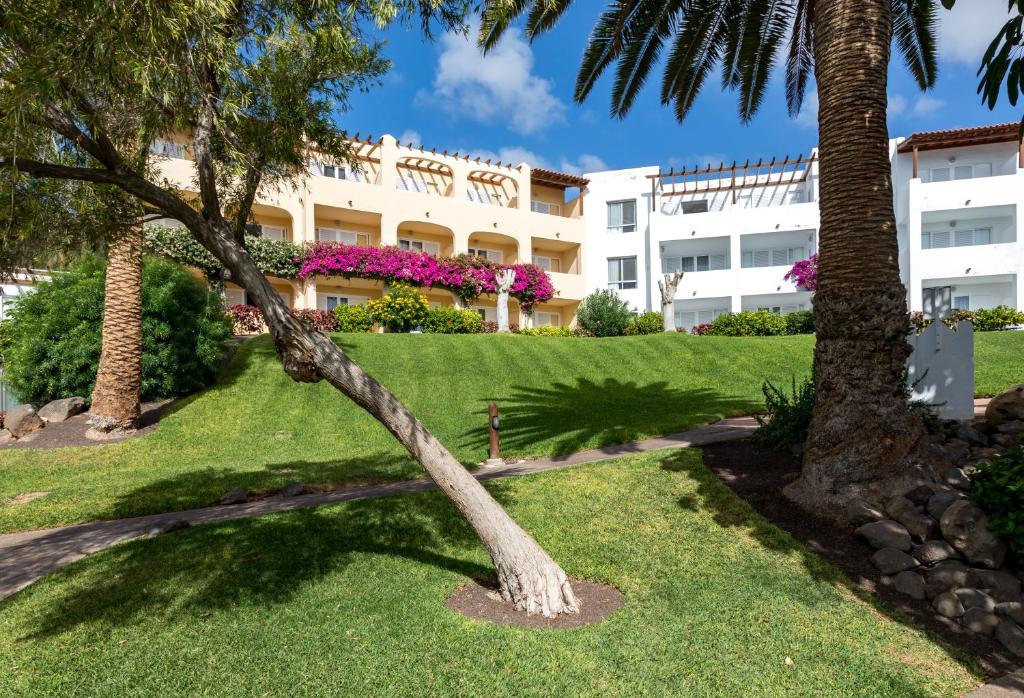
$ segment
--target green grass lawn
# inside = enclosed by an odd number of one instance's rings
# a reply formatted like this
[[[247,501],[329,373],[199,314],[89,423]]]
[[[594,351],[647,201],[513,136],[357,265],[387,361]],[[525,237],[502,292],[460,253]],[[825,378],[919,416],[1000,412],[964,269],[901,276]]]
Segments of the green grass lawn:
[[[503,627],[458,616],[444,607],[444,599],[470,577],[490,574],[490,562],[467,526],[441,494],[430,492],[202,526],[163,537],[123,544],[75,564],[0,603],[0,695],[490,695],[953,696],[981,681],[974,665],[882,607],[860,599],[839,572],[754,513],[701,464],[699,451],[677,449],[488,484],[489,488],[572,576],[613,583],[627,596],[625,606],[603,623],[572,630],[549,631]]]
[[[464,463],[476,463],[486,457],[486,401],[495,399],[501,408],[505,456],[534,456],[556,454],[682,430],[729,415],[747,413],[760,407],[762,379],[788,385],[791,375],[802,376],[809,370],[812,336],[769,338],[732,338],[663,336],[593,339],[504,336],[374,335],[337,335],[337,340],[365,367],[395,392]],[[0,450],[0,532],[183,509],[210,504],[226,491],[240,485],[255,490],[277,488],[295,479],[306,483],[352,483],[421,477],[421,471],[383,428],[330,386],[294,384],[282,371],[268,337],[245,342],[220,384],[179,404],[152,435],[119,444],[47,451]],[[977,341],[979,393],[993,393],[1021,380],[1024,333],[982,334]],[[33,502],[12,506],[1,503],[17,494],[40,491],[51,493]]]

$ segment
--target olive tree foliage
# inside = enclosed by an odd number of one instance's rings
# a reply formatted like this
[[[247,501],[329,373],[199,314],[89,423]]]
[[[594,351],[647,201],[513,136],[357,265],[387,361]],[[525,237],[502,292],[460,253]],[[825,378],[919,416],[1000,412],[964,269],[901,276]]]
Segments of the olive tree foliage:
[[[371,32],[392,22],[418,22],[425,31],[460,29],[470,0],[32,0],[0,0],[0,168],[32,177],[82,181],[113,185],[136,198],[149,214],[178,219],[220,263],[232,280],[245,288],[262,311],[285,370],[296,382],[325,380],[374,416],[406,447],[472,525],[495,563],[500,593],[522,611],[552,615],[578,610],[578,602],[565,573],[395,396],[352,361],[338,346],[294,317],[245,249],[244,232],[256,197],[279,188],[298,186],[312,156],[351,161],[350,148],[333,121],[348,107],[348,95],[376,84],[389,66]],[[194,194],[180,191],[160,174],[160,162],[148,157],[142,145],[172,133],[186,138],[195,173]],[[84,162],[68,165],[35,146],[46,138]]]

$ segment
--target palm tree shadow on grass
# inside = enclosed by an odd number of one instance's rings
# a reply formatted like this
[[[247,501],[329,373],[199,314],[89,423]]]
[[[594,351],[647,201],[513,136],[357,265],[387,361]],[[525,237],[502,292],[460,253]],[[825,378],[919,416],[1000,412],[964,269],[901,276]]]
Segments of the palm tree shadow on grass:
[[[478,561],[487,559],[474,532],[453,506],[436,491],[370,500],[349,501],[343,505],[296,510],[285,514],[226,521],[118,546],[59,571],[52,581],[66,584],[65,592],[47,605],[44,612],[33,618],[20,639],[25,641],[62,634],[83,626],[90,631],[106,632],[117,627],[206,615],[215,611],[237,607],[272,607],[287,602],[309,585],[344,570],[361,556],[382,555],[407,559],[467,578],[493,576],[493,568]],[[508,487],[496,482],[487,488],[506,507],[510,502]]]
[[[668,381],[659,381],[645,385],[608,378],[601,383],[579,378],[575,384],[555,383],[545,388],[515,387],[512,394],[499,401],[501,413],[501,436],[503,448],[511,454],[535,450],[535,443],[553,440],[550,455],[563,455],[588,447],[604,447],[651,436],[667,434],[721,418],[758,409],[760,404],[748,398],[724,395],[709,389],[682,389],[671,387]],[[474,433],[472,441],[467,440],[467,447],[486,442],[486,428],[481,433]],[[479,412],[486,415],[486,405]]]

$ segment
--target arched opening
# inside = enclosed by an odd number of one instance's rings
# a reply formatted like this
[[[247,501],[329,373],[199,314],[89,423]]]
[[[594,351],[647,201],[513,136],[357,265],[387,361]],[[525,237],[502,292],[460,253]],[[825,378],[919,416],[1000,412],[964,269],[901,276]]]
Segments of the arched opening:
[[[314,208],[314,241],[364,245],[379,245],[381,241],[381,214],[326,205],[316,204]]]
[[[521,261],[518,241],[514,237],[501,233],[478,231],[471,234],[468,239],[467,252],[471,255],[483,258],[495,263],[506,264],[515,264]]]
[[[397,228],[397,243],[400,248],[426,252],[435,256],[452,256],[455,252],[454,232],[447,227],[422,221],[407,221],[399,224]]]
[[[284,209],[277,207],[258,203],[252,205],[251,220],[247,225],[247,234],[272,240],[294,242],[296,239],[295,235],[294,222],[290,213]]]
[[[451,167],[438,161],[423,157],[410,156],[399,158],[397,165],[397,171],[396,188],[400,190],[449,197],[453,195],[453,172]]]
[[[518,205],[518,185],[515,179],[505,174],[483,170],[474,170],[467,176],[467,199],[473,202],[516,209]]]

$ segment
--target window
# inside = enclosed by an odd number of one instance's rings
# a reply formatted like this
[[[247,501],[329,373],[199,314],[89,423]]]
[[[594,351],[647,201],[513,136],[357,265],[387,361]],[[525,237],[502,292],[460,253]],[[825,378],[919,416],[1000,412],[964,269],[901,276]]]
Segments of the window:
[[[992,176],[992,163],[976,163],[978,164],[955,165],[939,167],[934,167],[929,170],[929,182],[941,182],[953,180],[959,180]]]
[[[788,203],[793,204],[804,203],[804,192],[800,190],[794,190],[788,193]]]
[[[554,215],[560,215],[560,205],[541,201],[531,200],[531,211],[539,213]]]
[[[953,296],[952,308],[959,310],[970,310],[971,308],[969,295],[962,296]]]
[[[333,311],[337,306],[357,305],[365,303],[367,299],[366,297],[356,296],[340,293],[317,293],[317,307],[321,310]]]
[[[688,330],[699,324],[707,324],[712,322],[721,315],[729,312],[728,308],[714,308],[703,310],[679,310],[675,311],[676,326]]]
[[[608,202],[608,232],[632,233],[636,231],[636,203],[634,199],[628,201]]]
[[[402,249],[425,252],[436,256],[440,254],[440,244],[436,242],[411,240],[413,239],[400,238],[397,245]]]
[[[421,193],[427,193],[440,194],[440,188],[437,182],[432,180],[428,181],[424,179],[415,177],[411,174],[399,174],[396,180],[396,188],[399,190]]]
[[[991,228],[966,229],[953,231],[948,230],[936,231],[922,231],[922,249],[933,249],[991,244]]]
[[[362,170],[353,169],[347,165],[340,165],[330,164],[315,160],[311,160],[310,167],[315,174],[326,177],[361,182],[366,181],[366,173]]]
[[[561,325],[560,313],[554,312],[544,312],[538,311],[533,314],[534,326],[541,326],[546,325],[557,326]]]
[[[664,257],[662,265],[664,273],[673,273],[680,270],[685,273],[694,272],[722,270],[729,268],[727,254],[708,254],[700,255],[676,257]]]
[[[699,200],[687,202],[682,202],[679,207],[682,214],[690,214],[708,212],[709,208],[708,200],[704,199],[703,200]]]
[[[224,291],[225,299],[227,305],[233,305],[237,304],[242,305],[246,304],[246,293],[244,289],[238,288],[226,288]]]
[[[315,237],[317,241],[324,242],[331,242],[349,244],[356,244],[369,245],[369,235],[361,232],[344,230],[339,228],[315,227]]]
[[[467,189],[467,199],[472,202],[487,204],[492,203],[492,195],[486,190],[475,184]],[[500,206],[500,199],[494,202]]]
[[[630,257],[622,257],[608,258],[608,287],[614,289],[633,289],[637,288],[637,258],[634,256]]]
[[[556,257],[537,255],[533,255],[532,259],[532,263],[547,272],[560,272],[560,259]]]
[[[765,311],[781,315],[787,315],[791,313],[796,312],[805,308],[804,304],[789,304],[791,305],[767,306],[760,306],[755,309],[758,311]]]
[[[922,308],[925,319],[934,319],[947,317],[952,306],[951,289],[950,285],[949,286],[937,287],[923,288],[922,299]]]
[[[466,249],[470,256],[481,258],[494,263],[503,263],[503,253],[499,250],[480,248],[471,248]]]
[[[792,265],[805,258],[805,247],[797,247],[775,248],[743,251],[740,268],[751,268]]]
[[[288,229],[284,227],[261,224],[247,224],[245,233],[258,237],[270,240],[283,241],[288,239]]]
[[[158,156],[163,157],[185,159],[185,145],[181,143],[177,143],[163,139],[155,139],[150,146],[150,152]]]
[[[497,320],[496,308],[478,306],[474,306],[473,309],[477,311],[481,317],[486,322],[496,322]]]

